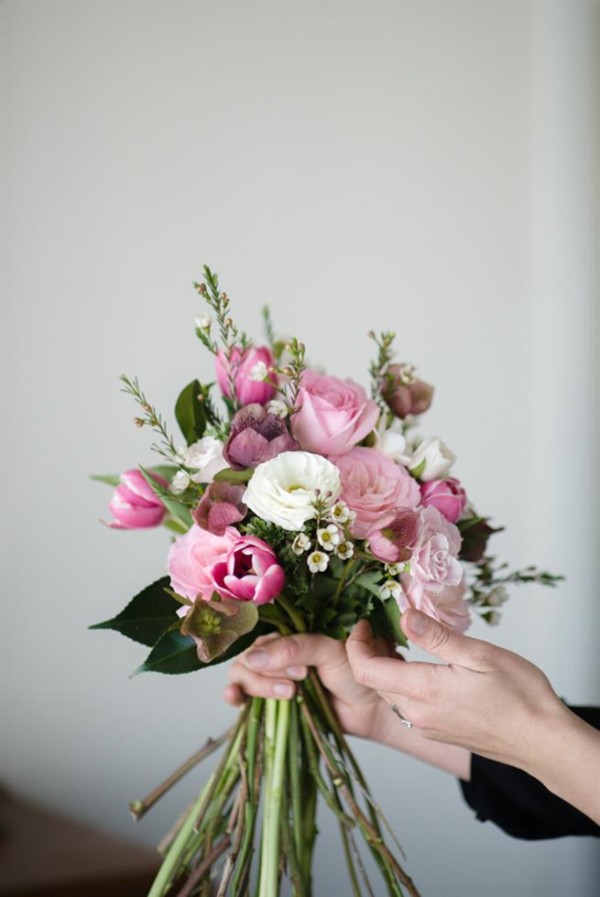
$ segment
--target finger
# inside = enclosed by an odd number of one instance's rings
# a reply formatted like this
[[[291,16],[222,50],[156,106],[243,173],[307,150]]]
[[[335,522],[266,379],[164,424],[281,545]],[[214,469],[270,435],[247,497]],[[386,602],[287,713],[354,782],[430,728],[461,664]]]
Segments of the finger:
[[[446,626],[419,611],[412,608],[403,613],[401,620],[401,626],[404,632],[411,641],[434,656],[448,663],[480,671],[489,669],[490,662],[493,658],[495,647],[486,642],[471,638],[451,630]]]
[[[409,666],[398,657],[381,656],[369,625],[364,619],[356,625],[346,643],[348,659],[355,679],[361,684],[378,691],[397,693],[399,672]]]
[[[293,697],[296,690],[295,683],[288,679],[268,677],[252,671],[241,663],[236,663],[230,668],[229,673],[231,682],[246,695],[268,698],[288,699]]]
[[[226,702],[233,706],[240,706],[244,703],[245,699],[244,693],[240,687],[231,683],[223,690],[223,697]]]
[[[305,669],[310,666],[320,667],[325,665],[331,667],[346,664],[345,648],[341,642],[319,634],[299,634],[270,641],[250,650],[246,655],[240,658],[240,662],[250,669],[263,672],[279,670],[286,671],[293,678],[303,678],[297,673],[301,669]]]

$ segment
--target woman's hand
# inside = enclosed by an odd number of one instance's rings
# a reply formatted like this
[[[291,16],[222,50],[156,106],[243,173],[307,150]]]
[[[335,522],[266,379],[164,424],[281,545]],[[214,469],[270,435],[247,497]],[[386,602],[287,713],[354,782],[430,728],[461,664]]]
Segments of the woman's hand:
[[[274,634],[258,638],[253,646],[236,658],[229,671],[231,683],[224,692],[224,699],[235,706],[242,703],[245,695],[290,699],[296,692],[296,683],[307,676],[309,667],[315,668],[324,687],[328,690],[333,708],[343,729],[347,733],[369,738],[377,738],[376,732],[381,728],[381,716],[388,723],[389,710],[375,690],[356,682],[349,664],[345,643],[319,634],[301,634],[285,637]],[[370,637],[369,650],[373,657],[389,658],[390,652],[384,641]]]

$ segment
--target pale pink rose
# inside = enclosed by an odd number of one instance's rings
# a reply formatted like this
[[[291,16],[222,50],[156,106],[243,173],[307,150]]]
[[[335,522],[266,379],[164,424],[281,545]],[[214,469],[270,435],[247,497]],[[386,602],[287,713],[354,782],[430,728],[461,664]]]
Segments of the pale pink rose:
[[[445,586],[456,586],[462,581],[464,570],[458,558],[462,539],[458,528],[448,521],[434,506],[420,510],[420,527],[418,543],[410,562],[411,574],[429,591],[438,591]]]
[[[364,539],[370,528],[385,514],[398,508],[416,509],[420,500],[420,491],[417,483],[407,471],[376,449],[365,447],[356,447],[345,454],[330,459],[340,471],[342,488],[340,496],[356,514],[356,518],[350,530],[355,538]]]
[[[233,383],[236,397],[241,407],[255,402],[263,406],[276,395],[276,386],[271,382],[256,378],[260,376],[261,370],[270,372],[269,381],[275,381],[273,370],[273,357],[268,347],[250,347],[240,350],[237,346],[232,349],[228,361],[222,349],[216,357],[216,376],[219,387],[224,397],[231,398],[231,380]]]
[[[177,593],[194,601],[198,595],[205,600],[210,600],[215,590],[215,586],[212,575],[212,570],[217,563],[226,561],[228,551],[240,538],[238,531],[232,527],[226,528],[223,534],[218,536],[194,524],[187,533],[177,538],[171,546],[168,557],[168,572],[171,579],[171,587]]]
[[[252,602],[259,605],[273,601],[281,592],[285,580],[284,571],[278,563],[273,549],[264,541],[254,536],[241,536],[229,549],[225,560],[216,564],[211,572],[215,589],[221,597]]]
[[[402,612],[411,607],[419,610],[454,630],[463,633],[471,624],[469,605],[465,598],[466,588],[464,582],[454,586],[447,585],[435,592],[426,589],[421,582],[405,574],[401,579],[403,590],[399,600],[399,605]]]
[[[119,483],[109,504],[109,508],[115,520],[108,523],[109,527],[119,529],[137,529],[154,527],[161,524],[167,512],[165,507],[139,470],[133,469],[125,471],[121,474]],[[161,477],[155,474],[150,474],[155,481],[164,488],[168,488],[168,483]]]
[[[322,375],[308,369],[303,373],[297,401],[299,409],[291,418],[291,431],[303,450],[327,456],[345,454],[368,435],[375,427],[379,414],[378,405],[368,397],[363,387],[351,380]]]
[[[424,507],[432,506],[437,508],[449,522],[455,523],[459,520],[466,505],[467,499],[466,492],[458,480],[453,478],[438,480],[431,480],[421,485],[421,502]]]

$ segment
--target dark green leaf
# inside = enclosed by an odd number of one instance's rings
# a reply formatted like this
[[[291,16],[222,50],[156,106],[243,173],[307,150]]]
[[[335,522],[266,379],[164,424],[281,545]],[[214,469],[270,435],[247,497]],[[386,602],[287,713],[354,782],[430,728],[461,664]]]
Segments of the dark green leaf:
[[[389,639],[393,639],[395,643],[403,647],[408,647],[408,643],[400,625],[401,612],[395,599],[391,597],[374,603],[372,611],[369,616],[369,620],[375,633]]]
[[[169,578],[165,576],[148,586],[133,598],[127,606],[116,617],[89,627],[91,629],[112,629],[135,641],[139,642],[150,647],[154,645],[167,628],[176,620],[176,612],[180,604],[164,592],[169,583]]]
[[[177,422],[188,445],[192,444],[202,437],[206,428],[207,420],[203,402],[199,397],[202,395],[202,388],[200,383],[196,378],[184,388],[178,397],[175,408],[175,414]]]
[[[158,672],[168,674],[178,674],[190,672],[227,661],[236,656],[250,646],[258,636],[269,630],[259,622],[253,631],[238,638],[227,651],[209,663],[202,663],[198,657],[195,642],[191,638],[183,636],[178,632],[167,632],[159,640],[144,662],[136,669],[132,675],[145,672]]]

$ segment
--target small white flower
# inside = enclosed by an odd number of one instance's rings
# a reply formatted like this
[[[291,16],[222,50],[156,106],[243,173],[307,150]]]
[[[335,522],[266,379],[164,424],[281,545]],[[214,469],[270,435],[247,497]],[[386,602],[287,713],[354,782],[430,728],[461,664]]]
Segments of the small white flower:
[[[499,607],[507,601],[509,597],[506,588],[502,585],[498,585],[491,590],[486,599],[486,605],[490,607]]]
[[[204,315],[195,319],[195,323],[196,327],[200,330],[206,331],[210,330],[212,322],[210,315]]]
[[[192,480],[197,483],[210,483],[219,471],[229,466],[222,455],[223,445],[214,437],[208,436],[202,438],[185,449],[181,452],[182,463],[188,468],[197,472],[192,475]]]
[[[417,447],[410,460],[408,467],[412,474],[425,482],[435,479],[443,478],[448,473],[457,458],[440,439],[435,438],[422,441]]]
[[[271,400],[267,405],[267,411],[271,414],[278,418],[283,419],[288,416],[288,408],[285,402],[280,400]]]
[[[340,541],[340,533],[338,528],[335,524],[331,524],[326,527],[317,530],[317,539],[320,545],[328,551],[333,551]]]
[[[339,524],[345,524],[349,522],[351,513],[347,505],[344,501],[338,501],[332,508],[329,517]]]
[[[385,599],[392,597],[396,600],[400,598],[402,591],[400,584],[396,580],[389,579],[380,585],[380,593],[382,598]]]
[[[311,541],[305,533],[299,533],[295,538],[292,545],[292,549],[296,555],[300,555],[311,548]]]
[[[182,494],[188,487],[190,485],[191,479],[189,475],[186,471],[180,470],[173,476],[171,483],[171,492],[175,494]]]
[[[316,550],[306,557],[309,568],[312,573],[323,572],[326,570],[329,562],[329,556],[323,552]]]
[[[335,554],[343,560],[350,559],[354,554],[354,546],[352,542],[348,540],[346,540],[337,545],[335,549]]]
[[[267,366],[264,361],[259,361],[253,365],[249,372],[249,378],[253,381],[261,382],[267,380],[269,373]]]
[[[385,570],[389,576],[397,576],[404,572],[404,564],[392,563],[394,564],[385,564]]]

